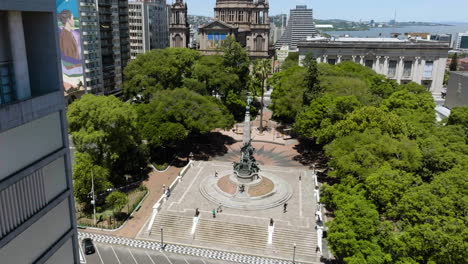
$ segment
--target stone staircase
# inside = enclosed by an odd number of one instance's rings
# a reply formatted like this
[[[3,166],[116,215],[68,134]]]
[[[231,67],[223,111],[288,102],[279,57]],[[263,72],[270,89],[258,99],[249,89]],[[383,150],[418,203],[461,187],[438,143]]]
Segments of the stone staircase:
[[[318,263],[320,258],[315,252],[317,236],[315,230],[303,229],[304,230],[283,228],[276,227],[273,237],[273,242],[270,246],[268,243],[268,226],[262,226],[225,222],[208,219],[200,219],[194,236],[190,234],[192,226],[192,222],[193,218],[182,216],[163,214],[158,214],[155,222],[152,228],[152,237],[158,241],[160,240],[160,227],[163,226],[164,230],[164,241],[185,244],[195,246],[262,256],[287,259],[292,259],[294,242],[296,245],[296,260],[309,263]]]
[[[175,215],[161,214],[157,214],[156,218],[152,227],[151,232],[152,236],[159,242],[161,237],[161,227],[163,227],[163,240],[169,242],[178,242],[189,243],[192,239],[190,232],[191,232],[193,218],[189,217]]]

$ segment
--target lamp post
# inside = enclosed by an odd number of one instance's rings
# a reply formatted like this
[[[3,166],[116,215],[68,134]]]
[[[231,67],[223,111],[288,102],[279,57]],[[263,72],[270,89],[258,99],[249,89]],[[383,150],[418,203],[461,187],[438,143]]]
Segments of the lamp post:
[[[161,232],[161,249],[164,250],[163,235],[163,227],[160,228]]]
[[[92,180],[92,187],[91,192],[92,198],[91,203],[93,206],[93,215],[94,225],[96,225],[96,211],[95,200],[94,183],[94,176],[92,171],[91,170]]]
[[[296,248],[296,243],[294,243],[293,254],[293,264],[295,264],[295,260]]]

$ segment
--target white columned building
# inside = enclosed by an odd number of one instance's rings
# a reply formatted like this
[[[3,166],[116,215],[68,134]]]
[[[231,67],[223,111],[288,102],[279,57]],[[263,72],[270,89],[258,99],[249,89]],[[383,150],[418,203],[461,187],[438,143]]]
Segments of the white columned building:
[[[444,76],[450,45],[448,42],[420,40],[402,40],[394,38],[337,38],[333,39],[310,39],[304,40],[298,43],[298,48],[301,62],[307,53],[312,52],[319,62],[332,64],[336,64],[345,61],[352,61],[367,67],[371,68],[378,73],[395,80],[399,83],[407,83],[412,81],[424,86],[436,96],[440,96],[442,89]]]

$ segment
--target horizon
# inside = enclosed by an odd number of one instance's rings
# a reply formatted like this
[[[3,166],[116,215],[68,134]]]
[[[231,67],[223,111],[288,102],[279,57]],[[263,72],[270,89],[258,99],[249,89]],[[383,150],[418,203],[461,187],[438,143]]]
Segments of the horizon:
[[[373,20],[377,22],[387,22],[394,19],[396,11],[396,22],[403,22],[449,23],[468,23],[468,18],[465,13],[468,8],[468,1],[458,0],[447,0],[443,1],[437,0],[415,0],[411,1],[399,0],[392,1],[391,3],[383,2],[377,6],[373,0],[356,0],[352,2],[345,0],[330,0],[326,2],[307,0],[295,0],[291,1],[277,0],[269,0],[270,6],[270,16],[285,14],[289,15],[290,9],[294,9],[298,5],[306,5],[314,10],[314,19],[326,20],[337,19],[356,22]],[[216,0],[185,0],[188,5],[188,10],[190,15],[214,17],[213,10]],[[429,12],[421,12],[421,10],[430,7]],[[167,3],[172,3],[172,0],[168,0]],[[335,6],[340,6],[340,9],[336,9]]]

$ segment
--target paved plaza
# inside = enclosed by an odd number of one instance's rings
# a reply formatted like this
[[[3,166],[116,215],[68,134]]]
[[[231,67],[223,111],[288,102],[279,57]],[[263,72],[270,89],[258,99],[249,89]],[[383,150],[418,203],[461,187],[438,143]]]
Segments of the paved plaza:
[[[232,172],[233,166],[231,162],[213,161],[203,162],[197,160],[174,190],[157,215],[150,232],[145,225],[137,238],[155,241],[160,241],[162,228],[165,242],[202,248],[210,248],[225,251],[288,260],[292,260],[294,253],[294,244],[296,244],[295,255],[295,260],[305,263],[318,263],[320,258],[316,252],[317,238],[315,227],[315,213],[316,207],[314,195],[314,180],[312,176],[312,172],[300,167],[259,166],[262,171],[269,174],[273,174],[289,183],[293,190],[293,194],[288,202],[287,211],[283,213],[283,204],[271,209],[248,211],[223,207],[225,208],[213,218],[212,211],[220,205],[206,199],[200,192],[200,184],[208,177],[214,177],[216,171],[221,175]],[[274,228],[272,237],[269,236],[269,229],[270,219],[274,220]],[[194,225],[194,216],[196,207],[200,212],[200,219]]]

